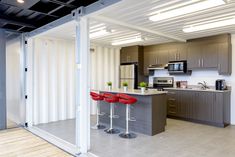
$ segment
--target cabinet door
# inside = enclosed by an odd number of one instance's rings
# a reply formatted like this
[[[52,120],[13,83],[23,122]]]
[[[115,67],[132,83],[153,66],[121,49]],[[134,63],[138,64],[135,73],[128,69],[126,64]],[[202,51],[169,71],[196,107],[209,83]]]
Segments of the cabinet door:
[[[177,59],[178,60],[187,60],[187,53],[188,49],[185,45],[185,47],[182,47],[178,48]]]
[[[214,98],[215,102],[214,100],[213,111],[213,122],[218,123],[223,123],[223,111],[224,113],[223,108],[223,104],[224,106],[223,101],[223,93],[216,93],[214,94]]]
[[[218,44],[206,44],[208,45],[204,45],[202,49],[203,49],[202,51],[202,55],[201,66],[204,68],[217,68],[218,64]]]
[[[197,69],[201,67],[201,52],[202,50],[200,45],[193,45],[192,47],[192,45],[188,47],[188,54],[187,59],[188,69],[192,70],[193,69]]]
[[[218,45],[218,68],[219,74],[224,75],[230,75],[231,73],[231,51],[230,46],[232,46],[227,43],[222,43]]]
[[[157,64],[156,63],[156,52],[152,51],[144,51],[144,75],[148,75],[149,73],[148,67],[151,65]]]
[[[169,61],[177,61],[178,59],[178,50],[176,49],[171,49],[168,51],[168,55]]]
[[[213,106],[214,100],[214,96],[213,92],[195,92],[195,96],[194,100],[195,104],[194,105],[195,115],[195,119],[198,120],[199,120],[207,122],[212,122]]]
[[[179,91],[178,97],[179,97],[178,109],[179,117],[186,118],[192,118],[192,100],[193,96],[192,92],[183,91]]]
[[[138,46],[132,46],[128,47],[124,47],[121,49],[121,53],[120,58],[121,63],[125,63],[138,62],[139,48]]]
[[[168,63],[169,59],[168,58],[168,50],[159,50],[156,55],[157,55],[157,64],[163,64],[163,65]]]
[[[120,63],[127,63],[127,53],[126,53],[122,50],[121,49],[120,56]]]
[[[176,116],[178,115],[177,100],[177,95],[176,93],[178,92],[172,91],[168,91],[167,96],[167,115],[170,116]]]

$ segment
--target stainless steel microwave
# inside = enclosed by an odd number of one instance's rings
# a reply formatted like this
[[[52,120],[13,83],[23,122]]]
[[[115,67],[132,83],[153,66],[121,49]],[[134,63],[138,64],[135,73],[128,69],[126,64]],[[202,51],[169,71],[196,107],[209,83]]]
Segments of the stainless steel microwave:
[[[179,73],[187,73],[187,61],[185,60],[181,61],[170,61],[168,64],[168,71],[170,74]]]

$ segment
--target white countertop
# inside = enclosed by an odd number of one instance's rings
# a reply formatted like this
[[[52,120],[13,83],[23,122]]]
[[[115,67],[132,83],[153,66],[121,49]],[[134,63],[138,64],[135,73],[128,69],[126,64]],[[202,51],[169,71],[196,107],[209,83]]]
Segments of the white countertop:
[[[129,89],[128,90],[126,93],[123,89],[119,88],[121,89],[117,89],[107,90],[109,89],[94,90],[93,91],[103,92],[118,93],[122,93],[134,95],[150,96],[153,95],[165,94],[168,92],[166,91],[158,91],[154,89],[146,90],[145,93],[141,93],[141,90]]]
[[[216,90],[212,88],[204,90],[199,88],[177,88],[173,87],[171,88],[164,88],[165,90],[169,89],[170,90],[180,90],[195,91],[210,92],[231,92],[231,90]]]

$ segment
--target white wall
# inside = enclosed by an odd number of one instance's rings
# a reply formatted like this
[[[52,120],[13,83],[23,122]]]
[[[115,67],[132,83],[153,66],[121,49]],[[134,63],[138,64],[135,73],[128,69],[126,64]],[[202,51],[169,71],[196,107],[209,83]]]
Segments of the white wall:
[[[18,124],[20,124],[20,40],[15,40],[7,43],[6,48],[6,78],[7,106],[7,118],[12,121]]]
[[[65,40],[61,40],[53,38],[44,38],[40,37],[33,40],[33,62],[34,60],[33,69],[34,73],[33,76],[34,86],[33,97],[34,105],[33,110],[34,114],[33,119],[34,124],[45,123],[55,121],[68,119],[75,118],[75,55],[75,45],[74,41]]]
[[[106,84],[109,80],[110,81],[113,83],[113,88],[118,88],[119,86],[119,75],[120,55],[120,49],[118,48],[114,48],[105,46],[97,45],[92,45],[91,48],[95,49],[93,50],[95,51],[91,52],[91,89],[102,89],[107,88]],[[91,110],[91,114],[95,114],[96,112],[96,105],[93,101],[92,103]]]
[[[191,76],[174,76],[175,81],[179,81],[184,80],[188,81],[188,84],[191,85],[197,85],[198,82],[205,81],[210,85],[213,86],[215,85],[215,80],[220,79],[225,79],[227,84],[232,87],[231,100],[231,123],[235,125],[235,90],[234,92],[235,86],[235,34],[233,34],[232,37],[232,75],[230,76],[223,76],[219,75],[217,71],[215,70],[199,71],[201,70],[195,71],[193,71]],[[154,77],[169,76],[167,70],[158,70],[160,71],[155,71],[155,72],[154,76],[149,77],[149,81],[152,82],[152,78]]]

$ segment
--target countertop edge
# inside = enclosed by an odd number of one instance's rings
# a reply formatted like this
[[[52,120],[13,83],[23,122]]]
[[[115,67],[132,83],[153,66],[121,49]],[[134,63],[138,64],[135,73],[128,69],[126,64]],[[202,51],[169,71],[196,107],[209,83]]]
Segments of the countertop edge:
[[[231,92],[231,90],[208,90],[194,89],[180,88],[164,88],[164,90],[176,90],[189,91],[193,91],[206,92],[215,92],[222,93],[227,92]]]

